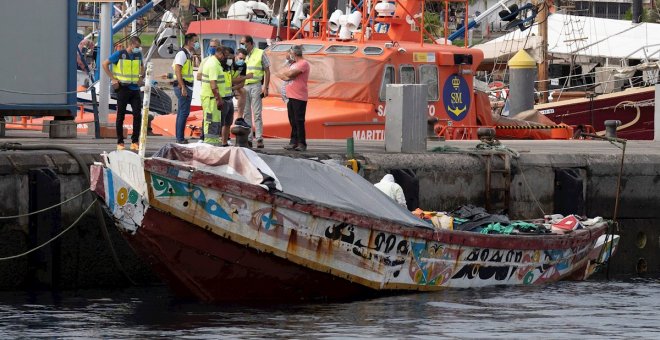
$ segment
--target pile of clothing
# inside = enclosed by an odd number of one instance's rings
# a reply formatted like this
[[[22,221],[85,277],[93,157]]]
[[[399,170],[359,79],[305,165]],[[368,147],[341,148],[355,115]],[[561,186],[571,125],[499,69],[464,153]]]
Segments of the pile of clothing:
[[[418,208],[411,213],[431,224],[438,229],[459,230],[464,231],[477,232],[485,234],[543,234],[552,232],[550,227],[546,225],[543,219],[532,221],[534,222],[520,221],[511,221],[506,215],[500,214],[490,214],[484,208],[471,205],[464,205],[449,213],[445,212],[425,211]]]

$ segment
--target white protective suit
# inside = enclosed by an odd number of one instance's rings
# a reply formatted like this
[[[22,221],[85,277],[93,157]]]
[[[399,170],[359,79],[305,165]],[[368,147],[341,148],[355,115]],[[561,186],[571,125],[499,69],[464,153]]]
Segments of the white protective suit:
[[[406,200],[401,186],[396,183],[393,176],[390,174],[386,174],[380,182],[375,184],[376,189],[377,188],[387,195],[399,204],[404,207],[406,207]]]

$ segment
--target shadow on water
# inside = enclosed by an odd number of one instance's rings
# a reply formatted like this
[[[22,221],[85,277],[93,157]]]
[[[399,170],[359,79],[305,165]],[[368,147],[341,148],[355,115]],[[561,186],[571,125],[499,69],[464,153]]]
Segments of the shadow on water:
[[[173,298],[164,287],[52,293],[0,293],[0,333],[8,337],[94,337],[118,338],[191,337],[206,339],[230,337],[249,338],[279,337],[292,338],[306,337],[323,338],[370,337],[404,338],[417,337],[463,337],[486,338],[529,337],[571,338],[626,337],[660,338],[660,280],[618,281],[562,282],[546,286],[514,287],[494,287],[483,289],[466,289],[393,296],[343,303],[286,304],[268,305],[213,305],[181,301]]]

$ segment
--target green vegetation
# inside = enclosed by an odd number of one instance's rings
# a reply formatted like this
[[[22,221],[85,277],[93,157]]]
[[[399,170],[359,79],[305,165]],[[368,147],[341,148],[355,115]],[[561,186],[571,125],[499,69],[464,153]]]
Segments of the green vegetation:
[[[155,34],[151,33],[143,33],[139,35],[139,37],[142,43],[142,46],[146,48],[152,45],[153,41],[155,38]],[[113,36],[113,42],[116,43],[121,40],[125,37],[123,31],[122,33],[118,33]],[[127,30],[128,34],[130,34],[130,30]]]

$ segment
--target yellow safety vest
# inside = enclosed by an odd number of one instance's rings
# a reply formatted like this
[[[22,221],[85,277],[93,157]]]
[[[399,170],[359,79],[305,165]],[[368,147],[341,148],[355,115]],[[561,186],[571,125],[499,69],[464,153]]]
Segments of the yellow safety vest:
[[[229,70],[231,71],[224,72],[224,84],[223,91],[219,93],[223,97],[227,97],[232,95],[232,77],[231,72],[233,71]]]
[[[120,56],[118,63],[113,66],[113,72],[114,76],[118,79],[120,83],[125,84],[137,84],[139,80],[140,72],[142,61],[141,59],[134,57],[134,54],[129,54],[126,50],[122,50]]]
[[[225,84],[226,80],[223,79],[224,73],[219,61],[215,57],[210,59],[205,62],[202,71],[202,86],[201,95],[207,97],[214,97],[213,92],[211,88],[211,80],[215,80],[221,97],[224,92]]]
[[[182,66],[182,70],[181,71],[184,82],[191,83],[194,81],[193,73],[193,69],[191,59],[191,57],[188,51],[185,48],[181,50],[185,53],[186,57],[186,60]],[[176,65],[178,64],[173,63],[172,66],[173,69],[176,73]]]
[[[264,69],[262,63],[262,59],[264,51],[260,49],[255,47],[250,54],[246,57],[247,73],[252,73],[254,78],[246,80],[246,84],[260,83],[264,76]]]

